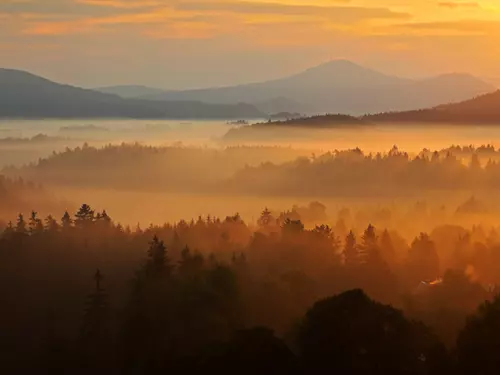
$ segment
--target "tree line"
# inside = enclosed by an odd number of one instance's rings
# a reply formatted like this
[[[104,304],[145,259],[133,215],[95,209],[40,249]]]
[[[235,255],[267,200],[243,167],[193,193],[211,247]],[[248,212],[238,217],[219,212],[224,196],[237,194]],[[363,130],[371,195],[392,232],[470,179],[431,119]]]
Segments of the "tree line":
[[[83,187],[111,187],[121,189],[154,189],[166,191],[204,193],[224,193],[254,195],[275,195],[340,196],[349,195],[394,196],[438,190],[500,189],[500,167],[497,149],[490,145],[474,146],[452,146],[446,149],[433,151],[426,149],[413,156],[395,147],[385,153],[364,153],[361,149],[339,150],[311,155],[306,151],[274,147],[232,147],[221,150],[183,147],[155,147],[136,144],[121,144],[96,148],[86,145],[54,154],[31,165],[20,168],[7,168],[3,171],[10,177],[20,177],[44,183]]]

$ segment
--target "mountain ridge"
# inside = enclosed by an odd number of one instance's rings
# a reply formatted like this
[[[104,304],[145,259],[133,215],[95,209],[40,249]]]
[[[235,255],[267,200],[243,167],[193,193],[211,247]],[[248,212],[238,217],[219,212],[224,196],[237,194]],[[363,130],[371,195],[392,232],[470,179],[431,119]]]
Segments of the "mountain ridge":
[[[198,101],[174,101],[168,102],[137,99],[125,99],[120,96],[58,83],[22,70],[0,69],[0,118],[127,118],[172,119],[217,119],[262,118],[266,116],[252,105],[244,103],[230,104],[211,104]]]
[[[478,96],[458,103],[444,104],[425,109],[410,111],[379,113],[362,117],[365,119],[379,123],[411,122],[418,123],[438,123],[461,124],[489,124],[500,125],[500,89],[493,92]]]
[[[188,90],[166,91],[157,95],[147,95],[140,98],[148,100],[199,100],[209,103],[228,103],[236,101],[251,103],[266,101],[281,97],[296,102],[309,109],[308,114],[333,113],[345,113],[351,115],[361,115],[396,110],[406,110],[430,107],[445,103],[461,101],[482,94],[494,91],[495,87],[473,76],[463,73],[451,73],[419,80],[415,80],[388,75],[346,60],[334,60],[305,70],[294,75],[267,81],[231,86]],[[283,108],[271,108],[268,112],[281,112]],[[292,108],[285,108],[289,112],[305,112]]]

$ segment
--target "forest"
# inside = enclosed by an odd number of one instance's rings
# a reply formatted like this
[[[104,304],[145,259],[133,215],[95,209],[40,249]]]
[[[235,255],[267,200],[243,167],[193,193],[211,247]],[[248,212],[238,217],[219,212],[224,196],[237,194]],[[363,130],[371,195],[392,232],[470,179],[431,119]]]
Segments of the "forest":
[[[120,145],[109,145],[101,147],[83,146],[58,152],[22,167],[5,167],[3,173],[9,177],[18,177],[54,185],[89,187],[108,187],[119,189],[175,191],[205,193],[253,195],[280,195],[318,197],[355,195],[360,196],[399,196],[411,193],[443,190],[498,189],[500,185],[500,152],[491,145],[473,146],[453,146],[438,150],[423,149],[414,155],[394,146],[387,152],[367,153],[358,148],[328,151],[272,146],[236,146],[219,149],[203,147],[171,146],[159,147],[124,143]]]
[[[500,69],[500,0],[0,0],[0,375],[500,375]]]
[[[128,227],[114,221],[111,214],[84,204],[74,213],[62,212],[57,216],[42,217],[35,211],[15,217],[7,224],[0,239],[0,287],[3,305],[0,322],[0,362],[11,373],[82,374],[191,374],[207,371],[229,374],[315,374],[320,373],[361,374],[496,374],[500,369],[497,354],[499,336],[496,330],[500,322],[500,298],[496,297],[499,283],[500,234],[477,225],[470,229],[442,226],[407,241],[396,232],[372,226],[350,230],[347,211],[340,212],[335,228],[325,224],[306,226],[307,214],[320,221],[324,207],[317,203],[307,207],[279,213],[265,207],[255,224],[247,223],[238,213],[222,218],[209,216],[145,227]]]
[[[500,221],[500,207],[496,202],[500,180],[500,151],[490,144],[461,146],[406,152],[395,146],[386,152],[365,152],[359,148],[328,150],[295,147],[242,145],[219,148],[178,144],[159,146],[119,142],[102,146],[85,144],[52,152],[28,164],[4,167],[0,181],[0,294],[3,304],[0,322],[0,367],[8,373],[75,374],[195,374],[205,370],[226,374],[447,374],[497,374],[499,370],[497,327],[500,323]]]

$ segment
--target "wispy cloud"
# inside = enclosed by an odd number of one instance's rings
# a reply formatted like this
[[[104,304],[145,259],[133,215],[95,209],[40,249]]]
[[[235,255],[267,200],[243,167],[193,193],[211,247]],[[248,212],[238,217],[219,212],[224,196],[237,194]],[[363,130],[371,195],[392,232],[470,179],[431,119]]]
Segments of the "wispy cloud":
[[[341,25],[345,27],[377,20],[410,19],[411,14],[393,11],[388,8],[378,7],[366,7],[343,5],[295,5],[276,3],[230,1],[203,1],[127,0],[73,0],[81,6],[107,10],[103,13],[87,9],[83,14],[64,14],[64,6],[56,13],[35,13],[30,7],[28,12],[18,14],[20,32],[25,35],[51,36],[77,34],[96,34],[108,32],[112,29],[118,29],[125,25],[137,27],[137,32],[147,37],[160,38],[178,37],[184,35],[190,37],[208,38],[225,33],[231,34],[242,33],[256,25],[267,25],[271,27],[280,25],[280,29],[287,28],[289,34],[295,32],[292,28],[301,23],[298,33],[307,25],[318,33],[325,32],[327,36]],[[55,7],[56,0],[47,0],[52,2]],[[58,0],[62,4],[63,0]]]
[[[466,8],[481,8],[480,4],[476,2],[462,2],[451,1],[447,2],[440,2],[439,5],[441,7],[453,9]]]
[[[471,19],[469,20],[446,21],[424,22],[416,22],[400,24],[391,26],[391,30],[398,30],[401,32],[410,32],[419,35],[484,35],[491,36],[500,34],[500,21]]]
[[[164,6],[166,1],[144,0],[132,0],[128,1],[120,0],[76,0],[77,3],[94,6],[104,7],[108,7],[122,9],[139,9],[144,8]]]
[[[197,11],[215,11],[227,13],[252,14],[289,15],[313,15],[327,17],[343,22],[352,22],[364,19],[399,19],[412,17],[408,13],[392,11],[391,9],[382,7],[365,7],[342,5],[327,5],[323,6],[317,5],[298,5],[279,3],[270,3],[243,1],[228,2],[207,1],[203,2],[182,2],[175,6],[179,9]]]

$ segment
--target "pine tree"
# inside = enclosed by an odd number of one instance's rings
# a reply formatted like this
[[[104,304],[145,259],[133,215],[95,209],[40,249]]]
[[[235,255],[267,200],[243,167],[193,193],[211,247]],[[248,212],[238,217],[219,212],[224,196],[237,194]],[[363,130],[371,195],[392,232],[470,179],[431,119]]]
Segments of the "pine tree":
[[[25,222],[23,214],[19,214],[18,217],[16,225],[16,233],[23,235],[25,235],[28,233],[26,221]]]
[[[12,221],[9,221],[2,235],[2,238],[9,239],[10,239],[15,232],[15,229],[13,224]]]
[[[139,224],[138,222],[135,230],[135,234],[138,235],[142,234],[143,232],[142,228],[141,230],[140,222]]]
[[[202,255],[198,253],[192,254],[188,246],[186,246],[181,253],[181,260],[179,261],[179,265],[178,272],[181,277],[185,279],[191,279],[201,275],[200,272],[204,265],[204,259]]]
[[[275,221],[272,215],[270,210],[266,207],[262,212],[259,219],[258,220],[258,225],[265,228],[273,224],[274,220]]]
[[[385,229],[382,234],[382,235],[380,239],[380,247],[381,255],[384,261],[388,262],[390,264],[394,264],[396,261],[396,254],[392,240],[390,235],[387,229]]]
[[[45,230],[48,232],[57,232],[59,229],[59,225],[56,220],[52,215],[48,215],[45,220]]]
[[[80,208],[75,215],[75,225],[79,227],[87,227],[93,223],[95,219],[94,211],[89,205],[85,204],[83,204]]]
[[[304,230],[304,225],[301,220],[291,220],[290,218],[286,218],[282,226],[282,229],[283,233],[295,234],[302,233]]]
[[[83,368],[87,371],[95,373],[102,373],[109,367],[110,359],[111,339],[111,333],[108,295],[102,287],[103,276],[98,268],[94,275],[95,289],[88,297],[85,305],[84,316],[80,338],[82,361]]]
[[[354,234],[351,230],[346,237],[345,242],[343,253],[346,266],[350,267],[359,265],[359,259],[358,248],[356,243],[356,239]]]
[[[72,227],[73,223],[73,220],[72,220],[70,215],[69,214],[66,210],[62,218],[61,219],[61,225],[64,231]]]
[[[362,259],[362,263],[373,264],[377,264],[381,261],[379,248],[378,245],[378,238],[376,235],[374,226],[370,224],[364,232],[362,236],[362,242],[360,247]]]
[[[29,222],[29,231],[31,235],[42,233],[44,229],[42,221],[39,217],[38,219],[38,214],[36,211],[32,211],[31,214]]]
[[[426,233],[421,233],[419,237],[415,238],[411,245],[409,253],[409,259],[408,259],[411,271],[411,276],[415,278],[415,282],[422,281],[431,281],[436,279],[440,273],[439,257],[434,243]]]
[[[110,225],[112,221],[112,220],[108,214],[107,214],[106,210],[103,210],[101,214],[101,220],[103,220],[106,224]]]
[[[168,277],[171,273],[171,269],[167,253],[165,244],[155,235],[150,243],[149,242],[148,257],[149,257],[146,270],[148,275],[157,278]]]

